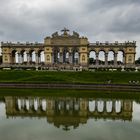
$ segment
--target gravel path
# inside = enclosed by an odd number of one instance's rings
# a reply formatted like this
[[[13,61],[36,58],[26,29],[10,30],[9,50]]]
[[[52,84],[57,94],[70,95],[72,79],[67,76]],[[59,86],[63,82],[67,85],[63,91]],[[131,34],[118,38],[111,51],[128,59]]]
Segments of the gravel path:
[[[124,84],[42,84],[38,83],[40,84],[34,83],[0,83],[0,88],[13,88],[22,89],[26,88],[27,89],[75,89],[96,90],[106,90],[123,91],[140,91],[140,85],[136,85]]]

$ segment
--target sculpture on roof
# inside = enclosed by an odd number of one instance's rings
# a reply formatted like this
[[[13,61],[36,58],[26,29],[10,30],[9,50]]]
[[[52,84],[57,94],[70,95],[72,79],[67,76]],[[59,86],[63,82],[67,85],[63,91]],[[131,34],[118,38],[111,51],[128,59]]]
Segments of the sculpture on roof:
[[[75,37],[79,37],[79,34],[77,32],[73,31],[73,36]]]
[[[58,32],[56,32],[52,34],[52,37],[57,37],[58,36]]]
[[[64,33],[61,35],[67,36],[69,31],[69,29],[65,28],[60,31]]]

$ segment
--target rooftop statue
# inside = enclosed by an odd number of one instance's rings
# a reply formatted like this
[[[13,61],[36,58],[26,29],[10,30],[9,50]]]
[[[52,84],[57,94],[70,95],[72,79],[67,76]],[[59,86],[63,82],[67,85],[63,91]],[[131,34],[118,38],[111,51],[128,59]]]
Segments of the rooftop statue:
[[[69,29],[65,28],[60,31],[64,33],[61,35],[67,36],[69,31]]]
[[[77,32],[73,31],[73,36],[75,37],[79,37],[79,34]]]
[[[58,32],[56,32],[52,34],[52,37],[57,37],[58,36]]]

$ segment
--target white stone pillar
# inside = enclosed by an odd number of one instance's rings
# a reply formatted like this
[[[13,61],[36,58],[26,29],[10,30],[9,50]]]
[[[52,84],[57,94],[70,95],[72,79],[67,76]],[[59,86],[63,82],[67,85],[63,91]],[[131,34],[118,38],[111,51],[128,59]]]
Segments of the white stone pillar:
[[[72,64],[73,63],[72,60],[72,53],[69,53],[69,63]]]
[[[108,53],[105,53],[105,64],[107,67],[108,63]]]
[[[96,64],[98,67],[99,63],[99,53],[96,53]]]
[[[18,64],[22,63],[21,62],[21,55],[22,54],[18,53]]]
[[[117,53],[114,53],[114,65],[117,65]]]

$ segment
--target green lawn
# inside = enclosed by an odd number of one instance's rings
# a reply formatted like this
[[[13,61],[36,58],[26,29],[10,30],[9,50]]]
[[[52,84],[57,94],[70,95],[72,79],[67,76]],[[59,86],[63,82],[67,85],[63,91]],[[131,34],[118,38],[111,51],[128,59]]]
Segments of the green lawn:
[[[90,83],[95,83],[99,84],[106,83],[107,80],[111,80],[113,84],[128,84],[130,80],[140,81],[140,72],[64,72],[58,71],[60,72],[41,71],[18,71],[14,70],[16,71],[0,71],[0,82],[22,82],[41,83],[85,83],[83,84]]]

